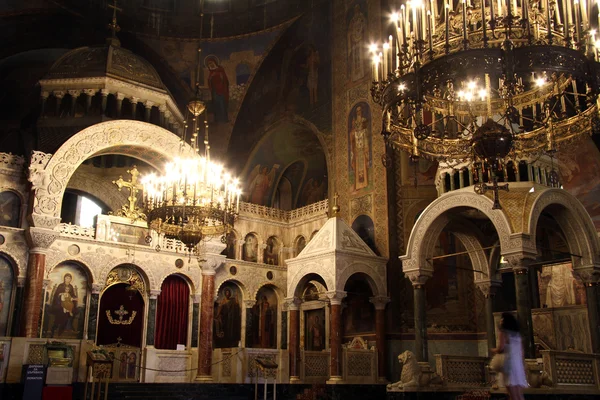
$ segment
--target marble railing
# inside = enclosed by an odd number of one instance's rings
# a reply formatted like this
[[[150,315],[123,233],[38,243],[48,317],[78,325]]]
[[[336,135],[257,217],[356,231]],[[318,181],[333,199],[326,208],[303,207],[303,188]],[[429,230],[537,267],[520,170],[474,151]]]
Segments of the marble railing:
[[[302,359],[300,363],[300,377],[303,383],[325,383],[330,375],[330,351],[302,351]]]
[[[361,349],[343,348],[343,355],[342,374],[344,383],[353,384],[374,384],[377,380],[377,355],[375,350],[367,349]]]
[[[265,218],[274,219],[287,222],[318,215],[326,213],[329,208],[328,200],[326,199],[303,207],[288,211],[259,205],[250,203],[242,202],[240,204],[240,216],[249,215],[253,215]]]
[[[64,223],[62,223],[55,227],[55,231],[59,231],[61,236],[73,237],[89,239],[95,239],[95,227],[85,227]]]
[[[487,357],[446,355],[435,354],[436,368],[436,372],[441,378],[445,386],[452,387],[480,387],[489,386],[491,381],[487,365],[489,360]]]
[[[582,391],[596,391],[600,390],[600,355],[583,353],[548,350],[542,350],[543,369],[546,375],[550,378],[551,382],[547,382],[554,388],[559,389],[565,389],[571,392]]]

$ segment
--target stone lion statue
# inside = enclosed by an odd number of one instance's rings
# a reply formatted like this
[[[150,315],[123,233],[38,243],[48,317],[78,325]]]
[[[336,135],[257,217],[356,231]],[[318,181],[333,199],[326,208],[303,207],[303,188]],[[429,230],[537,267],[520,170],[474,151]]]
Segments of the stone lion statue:
[[[402,367],[401,376],[399,381],[387,386],[387,390],[401,390],[418,388],[420,385],[420,381],[422,373],[419,365],[416,359],[415,354],[407,350],[402,353],[398,356],[398,360]]]

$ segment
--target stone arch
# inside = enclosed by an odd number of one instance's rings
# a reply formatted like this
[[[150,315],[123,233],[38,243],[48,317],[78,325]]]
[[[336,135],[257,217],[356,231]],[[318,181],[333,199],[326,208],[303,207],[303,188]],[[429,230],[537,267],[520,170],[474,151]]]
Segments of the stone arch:
[[[79,259],[71,258],[67,257],[67,258],[61,260],[57,262],[53,265],[46,269],[45,274],[44,273],[46,280],[52,271],[59,266],[65,263],[73,263],[80,267],[86,274],[88,276],[90,289],[92,286],[92,284],[97,283],[96,279],[94,275],[93,270],[87,263]]]
[[[307,241],[305,236],[301,234],[299,234],[293,241],[292,245],[294,254],[294,257],[298,256],[303,249],[307,245],[308,241]],[[299,249],[301,239],[302,240],[304,240],[303,248],[301,249]]]
[[[566,240],[571,253],[580,255],[581,257],[572,256],[573,269],[584,266],[595,265],[599,263],[600,246],[596,230],[592,221],[589,215],[582,204],[573,196],[565,191],[560,189],[546,189],[537,197],[532,206],[527,225],[528,232],[531,236],[531,242],[536,244],[536,230],[538,222],[542,212],[548,207],[557,206],[561,209],[561,213],[554,213],[553,216],[563,231]]]
[[[406,255],[402,256],[404,272],[427,270],[432,271],[427,262],[427,255],[433,251],[432,241],[436,240],[443,229],[450,221],[447,212],[455,208],[464,207],[471,208],[481,211],[492,223],[498,235],[503,253],[512,250],[517,250],[522,243],[511,238],[512,231],[506,214],[501,210],[492,210],[493,201],[486,196],[478,195],[469,188],[444,194],[430,204],[418,218],[411,232],[406,248]]]
[[[193,280],[192,278],[182,271],[174,272],[170,271],[172,272],[168,272],[162,276],[159,280],[158,285],[158,290],[162,290],[162,285],[165,280],[170,276],[175,275],[179,277],[185,281],[188,285],[190,290],[190,295],[194,295],[196,292],[196,285]]]
[[[377,269],[366,263],[360,261],[352,263],[345,268],[338,277],[336,283],[336,291],[345,292],[345,287],[349,279],[358,274],[365,279],[371,289],[373,296],[387,296],[387,290],[384,279],[378,273]]]
[[[231,278],[227,278],[220,282],[216,285],[215,286],[214,299],[216,299],[218,295],[220,289],[224,284],[228,283],[232,283],[239,287],[243,295],[243,297],[242,301],[245,300],[251,299],[250,294],[247,287],[239,280]]]
[[[293,296],[298,298],[302,298],[302,291],[307,283],[314,280],[318,277],[321,281],[326,290],[332,290],[335,286],[333,283],[333,279],[328,279],[319,273],[313,272],[308,272],[312,270],[309,268],[307,272],[304,272],[301,276],[297,275],[293,279],[288,286],[288,288],[292,288],[292,290],[288,290],[288,296]]]
[[[260,251],[261,251],[261,244],[265,243],[263,242],[261,237],[257,232],[253,231],[247,233],[243,236],[244,244],[241,250],[241,259],[244,261],[249,261],[251,260],[247,260],[246,249],[246,241],[249,236],[253,236],[255,238],[256,242],[256,258],[255,262],[257,262],[259,258],[258,256]]]
[[[165,161],[170,160],[179,155],[191,157],[195,154],[190,146],[181,147],[180,140],[175,134],[161,127],[141,121],[125,120],[116,120],[97,124],[82,130],[73,136],[62,145],[53,156],[46,155],[33,160],[29,170],[34,189],[34,214],[43,215],[51,218],[55,225],[60,219],[61,205],[63,196],[69,180],[81,163],[90,157],[103,154],[123,154],[136,157],[146,162],[161,171]]]
[[[150,268],[144,268],[135,262],[129,260],[129,258],[123,257],[125,258],[115,259],[111,260],[101,271],[98,277],[98,282],[104,284],[110,271],[119,266],[125,264],[133,266],[140,274],[144,280],[147,288],[147,294],[152,290],[160,290],[160,285],[158,288],[156,284],[157,282]]]
[[[21,277],[20,272],[21,274],[21,271],[25,272],[25,269],[22,269],[17,257],[14,256],[10,251],[6,249],[2,249],[1,251],[0,249],[0,256],[1,256],[5,257],[12,267],[15,281],[16,281],[18,277]]]
[[[264,287],[267,286],[272,288],[276,294],[279,304],[283,304],[285,300],[285,290],[277,285],[277,284],[271,281],[265,281],[259,284],[258,284],[252,295],[251,300],[255,300],[257,296],[259,291]]]

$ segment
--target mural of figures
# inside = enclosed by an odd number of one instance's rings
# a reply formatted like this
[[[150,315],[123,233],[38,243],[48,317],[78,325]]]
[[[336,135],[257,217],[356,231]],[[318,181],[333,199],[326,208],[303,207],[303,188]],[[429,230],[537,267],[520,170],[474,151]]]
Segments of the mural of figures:
[[[266,247],[264,251],[264,263],[271,265],[279,265],[279,254],[280,246],[278,240],[274,237],[269,237],[266,242]]]
[[[229,81],[226,73],[224,69],[220,64],[219,58],[214,55],[210,55],[205,58],[204,62],[205,66],[208,70],[208,76],[207,80],[212,100],[211,105],[214,116],[216,122],[228,122],[229,87]]]
[[[306,239],[302,236],[301,236],[297,238],[296,243],[294,249],[294,257],[298,256],[303,249],[305,248],[306,244]]]
[[[318,309],[314,310],[305,311],[305,350],[310,351],[320,351],[325,349],[325,309]]]
[[[352,82],[359,80],[365,76],[365,34],[367,30],[367,20],[365,14],[361,11],[361,6],[364,7],[364,3],[359,4],[355,4],[353,8],[348,12],[348,21],[349,19],[347,35],[349,76]]]
[[[87,275],[80,266],[72,263],[65,263],[54,268],[50,273],[48,277],[51,283],[47,286],[45,297],[45,305],[43,329],[43,337],[51,338],[72,339],[81,339],[83,336],[83,329],[85,317],[89,283]]]
[[[352,228],[359,236],[371,249],[375,254],[380,255],[375,244],[375,238],[374,225],[373,221],[369,216],[365,215],[361,215],[356,218],[352,224]]]
[[[13,275],[13,268],[9,261],[0,255],[0,336],[8,336],[10,332],[7,332],[10,313],[10,306],[12,294],[14,278]]]
[[[253,234],[249,234],[245,236],[245,241],[243,247],[243,252],[242,257],[244,261],[257,262],[258,257],[258,241],[257,237]]]
[[[353,107],[349,114],[348,127],[348,146],[349,174],[350,182],[354,185],[354,189],[357,190],[367,187],[369,183],[369,171],[372,164],[371,159],[371,120],[370,109],[367,103],[361,102]]]
[[[226,234],[225,238],[226,248],[223,250],[221,254],[226,256],[227,258],[231,259],[235,259],[236,255],[235,249],[236,250],[235,244],[236,246],[236,238],[235,233],[231,232],[227,234]]]
[[[300,203],[302,206],[312,204],[325,199],[325,192],[326,184],[324,180],[319,181],[319,180],[314,178],[310,178],[306,183],[302,191],[302,195]]]
[[[0,193],[0,226],[19,227],[20,217],[21,203],[20,199],[17,194],[10,191],[5,191]]]
[[[215,348],[226,348],[237,347],[241,339],[241,303],[242,297],[239,289],[234,283],[225,283],[220,289],[215,303],[214,322],[214,338]]]
[[[541,273],[538,275],[540,298],[540,304],[544,307],[561,307],[581,304],[585,304],[585,289],[581,281],[574,277],[571,263],[560,264],[542,267]]]
[[[253,169],[249,176],[249,181],[250,183],[248,189],[249,194],[248,201],[255,204],[262,205],[268,204],[271,191],[277,171],[281,165],[276,164],[271,168],[257,164]]]
[[[263,287],[258,292],[256,299],[256,303],[252,309],[252,325],[253,329],[252,336],[252,343],[247,345],[248,347],[261,348],[276,348],[277,328],[277,298],[273,289],[269,287]]]

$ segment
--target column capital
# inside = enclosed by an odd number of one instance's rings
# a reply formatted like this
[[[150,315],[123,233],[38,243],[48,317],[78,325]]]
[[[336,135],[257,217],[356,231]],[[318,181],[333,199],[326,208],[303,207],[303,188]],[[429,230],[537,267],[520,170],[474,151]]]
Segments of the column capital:
[[[346,296],[348,292],[342,291],[331,291],[325,293],[331,305],[341,305],[342,301]]]
[[[49,91],[42,91],[40,94],[40,95],[43,99],[47,99],[49,97],[50,93]]]
[[[30,226],[38,228],[45,228],[49,230],[53,230],[60,222],[60,217],[55,217],[42,214],[33,213],[28,217],[30,224]],[[32,175],[36,173],[30,166],[30,175],[33,179],[32,184],[33,186],[35,179]]]
[[[256,304],[256,300],[245,300],[243,301],[245,308],[252,308]]]
[[[43,281],[43,285],[42,286],[43,290],[45,290],[51,285],[52,281],[53,280],[48,279],[44,279]]]
[[[158,108],[160,109],[158,110],[164,113],[167,109],[167,106],[165,104],[161,104]]]
[[[498,292],[497,291],[501,286],[501,282],[497,281],[483,281],[481,282],[475,282],[476,287],[481,291],[486,298],[496,296],[494,295]]]
[[[144,106],[148,109],[152,107],[153,105],[154,107],[154,103],[150,101],[146,101],[145,103],[144,101]]]
[[[55,90],[54,89],[53,94],[56,98],[61,99],[65,96],[66,92],[62,90]]]
[[[201,302],[201,294],[192,294],[191,297],[193,304],[200,304]]]
[[[161,290],[152,289],[154,290],[150,290],[150,294],[149,298],[152,299],[157,299],[161,292]]]
[[[405,274],[408,278],[413,286],[414,287],[418,288],[422,287],[429,278],[433,275],[433,271],[421,270],[417,270],[415,271],[411,271],[405,272]]]
[[[100,92],[103,97],[107,97],[110,93],[109,89],[104,88],[100,90]]]
[[[92,294],[100,294],[105,287],[105,285],[101,283],[95,283],[93,284],[92,285]]]
[[[518,254],[503,255],[504,259],[509,265],[512,270],[517,274],[521,274],[526,273],[530,266],[535,260],[536,255],[525,253],[516,253]]]
[[[591,265],[593,266],[582,267],[576,268],[573,272],[581,279],[585,286],[595,286],[600,285],[600,267]]]
[[[285,302],[286,302],[290,311],[295,311],[299,310],[300,304],[302,303],[301,299],[300,299],[296,297],[292,297],[288,298],[285,298]]]
[[[26,231],[26,236],[28,243],[30,246],[30,253],[46,254],[44,253],[54,242],[59,235],[59,232],[53,230],[53,229],[31,227]]]
[[[387,304],[390,302],[390,298],[386,296],[375,296],[368,299],[374,305],[376,310],[383,310],[385,309]]]
[[[96,89],[83,89],[82,92],[86,95],[92,97],[96,94],[98,90]]]
[[[77,97],[83,92],[79,89],[70,89],[72,90],[67,90],[67,93],[73,97]]]
[[[24,287],[26,283],[26,277],[18,277],[17,280],[17,286],[20,287]]]
[[[137,104],[140,100],[140,98],[136,97],[130,97],[131,104],[132,103]]]
[[[117,100],[120,100],[121,101],[125,99],[125,94],[123,93],[117,92],[116,95]]]

